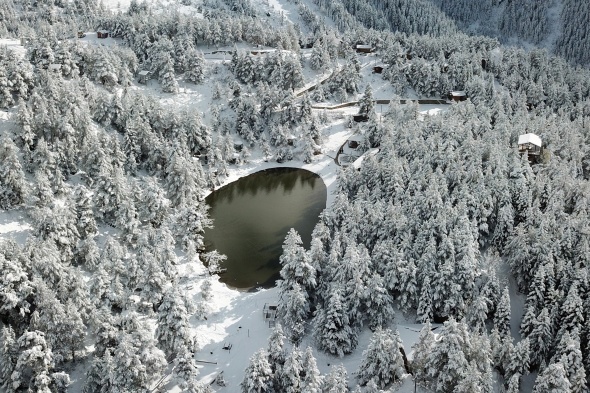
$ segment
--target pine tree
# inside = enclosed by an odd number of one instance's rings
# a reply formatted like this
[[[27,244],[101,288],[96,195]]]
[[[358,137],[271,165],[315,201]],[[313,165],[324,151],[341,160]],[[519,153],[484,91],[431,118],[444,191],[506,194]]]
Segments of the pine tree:
[[[551,320],[547,308],[543,308],[535,320],[532,331],[528,337],[530,341],[531,351],[531,363],[534,365],[539,365],[546,360],[552,345],[552,335]]]
[[[281,293],[281,308],[280,306],[281,319],[284,325],[289,327],[288,329],[291,342],[296,345],[300,343],[305,333],[304,328],[305,320],[310,311],[309,300],[299,284],[298,283],[294,283],[290,291]]]
[[[347,372],[344,366],[341,364],[332,366],[329,374],[325,378],[322,393],[346,393],[351,392],[347,382]]]
[[[188,393],[206,393],[210,392],[207,386],[197,380],[199,372],[192,354],[191,352],[180,352],[174,360],[174,367],[173,371],[175,379],[177,379],[181,388]]]
[[[384,280],[376,271],[372,276],[371,281],[371,285],[368,289],[369,293],[367,301],[367,313],[369,321],[369,327],[374,330],[380,327],[385,327],[394,319],[395,313],[393,306],[393,298],[385,287]]]
[[[435,345],[426,362],[426,366],[428,378],[432,381],[432,385],[438,392],[452,392],[455,386],[459,384],[463,377],[463,372],[469,365],[466,353],[469,349],[470,344],[468,340],[468,334],[464,325],[451,319],[445,323]]]
[[[244,379],[240,385],[242,393],[269,393],[274,392],[272,382],[273,371],[268,360],[268,354],[264,349],[260,349],[251,356],[249,364],[245,371]]]
[[[352,352],[358,343],[358,334],[351,326],[347,311],[343,302],[343,289],[339,284],[334,284],[329,293],[325,309],[320,307],[316,311],[314,322],[314,331],[313,333],[319,348],[337,356],[341,357],[348,353]]]
[[[494,316],[494,325],[498,331],[501,337],[510,336],[510,300],[509,291],[508,287],[505,287],[502,293],[499,304],[497,305],[496,310]]]
[[[359,115],[363,115],[369,117],[374,117],[374,107],[375,105],[371,86],[367,85],[363,96],[359,102]]]
[[[533,389],[533,393],[544,393],[548,392],[557,393],[567,393],[571,392],[571,384],[567,378],[566,371],[563,364],[559,362],[553,363],[546,367],[538,376]]]
[[[274,328],[268,340],[268,350],[267,350],[269,362],[273,373],[277,372],[281,369],[285,362],[286,358],[286,351],[284,347],[284,342],[285,338],[281,324],[277,323]]]
[[[14,392],[12,384],[11,376],[16,366],[18,356],[16,339],[14,331],[11,326],[3,326],[0,338],[0,387],[4,389],[7,392]]]
[[[194,49],[188,51],[186,55],[186,62],[187,64],[185,73],[185,77],[190,81],[196,84],[203,82],[204,78],[204,64],[205,62],[202,53]]]
[[[292,393],[301,392],[302,388],[302,376],[304,372],[302,362],[302,352],[297,348],[293,348],[291,352],[287,357],[285,363],[281,369],[281,370],[275,373],[275,390],[286,393]]]
[[[432,328],[429,321],[426,321],[420,332],[419,340],[412,346],[413,354],[411,365],[412,372],[415,380],[421,382],[425,381],[428,377],[429,371],[428,373],[427,365],[428,359],[435,344],[435,337],[432,332]]]
[[[368,347],[363,353],[357,376],[361,385],[365,385],[372,380],[376,382],[379,387],[383,388],[391,383],[401,379],[405,372],[404,365],[404,361],[400,350],[402,343],[398,333],[387,329],[378,328],[373,334]]]
[[[162,90],[163,92],[177,94],[178,92],[178,84],[175,77],[174,66],[173,62],[170,56],[168,55],[163,68],[160,72],[160,79]]]
[[[311,347],[307,347],[304,354],[302,365],[304,376],[302,381],[302,385],[301,393],[321,393],[322,391],[323,378],[318,370],[316,360],[314,356]]]
[[[39,331],[27,331],[17,339],[18,356],[14,371],[11,376],[13,387],[15,391],[33,389],[43,392],[49,391],[48,386],[51,381],[49,374],[53,360],[53,355],[51,349],[46,342],[44,333]],[[46,390],[42,389],[44,384]]]
[[[20,205],[25,202],[25,198],[27,185],[22,167],[18,157],[18,149],[14,143],[8,137],[4,137],[1,142],[0,151],[0,207],[6,209]]]
[[[171,289],[163,295],[162,302],[158,308],[158,323],[155,334],[156,338],[164,350],[168,354],[189,352],[193,350],[194,344],[194,338],[190,332],[189,319],[190,316],[187,309],[187,301],[177,290]]]

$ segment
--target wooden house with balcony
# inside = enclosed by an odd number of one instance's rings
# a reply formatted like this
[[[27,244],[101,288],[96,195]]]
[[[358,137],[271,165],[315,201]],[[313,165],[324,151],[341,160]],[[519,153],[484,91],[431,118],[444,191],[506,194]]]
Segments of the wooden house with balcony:
[[[540,137],[533,133],[528,133],[519,136],[518,141],[518,149],[521,154],[527,153],[530,159],[537,160],[541,155],[543,150],[542,145],[542,141]]]

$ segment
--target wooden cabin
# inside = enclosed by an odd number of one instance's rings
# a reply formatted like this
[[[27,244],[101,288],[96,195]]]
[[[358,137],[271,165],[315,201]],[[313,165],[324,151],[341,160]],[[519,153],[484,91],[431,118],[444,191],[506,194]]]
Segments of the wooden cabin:
[[[150,79],[151,79],[151,72],[146,70],[141,70],[143,71],[139,71],[138,76],[138,83],[145,84],[147,84]]]
[[[383,66],[374,66],[373,69],[373,73],[381,74],[383,72],[384,68]]]
[[[465,91],[451,91],[450,93],[449,91],[448,98],[449,100],[457,102],[464,101],[467,99],[467,95]]]
[[[20,40],[20,44],[21,46],[25,46],[31,43],[31,38],[27,37],[21,37]]]
[[[527,152],[529,156],[540,156],[542,152],[542,141],[540,137],[535,134],[531,133],[527,133],[519,136],[518,141],[518,145],[519,153],[524,154],[522,153]]]
[[[294,144],[297,138],[293,134],[289,134],[291,135],[287,136],[287,144],[290,146],[294,146]]]
[[[79,38],[83,38],[87,35],[82,31],[78,31],[77,33],[77,37]]]
[[[368,120],[368,115],[364,114],[356,114],[358,115],[353,115],[353,118],[354,122],[367,122]]]
[[[97,31],[97,38],[102,39],[108,38],[109,36],[109,31],[105,30],[101,30]]]
[[[263,307],[263,319],[268,322],[269,327],[273,327],[275,325],[275,321],[277,316],[277,313],[278,305],[276,304],[265,303]]]
[[[374,52],[374,48],[370,45],[358,44],[353,48],[355,49],[357,53],[366,53],[364,54],[372,53]]]

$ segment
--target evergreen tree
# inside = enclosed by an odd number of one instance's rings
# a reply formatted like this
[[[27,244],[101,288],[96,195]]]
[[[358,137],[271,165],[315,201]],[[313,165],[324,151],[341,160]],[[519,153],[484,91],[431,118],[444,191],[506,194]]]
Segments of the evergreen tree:
[[[164,66],[160,72],[160,79],[162,91],[166,93],[171,93],[175,94],[178,93],[178,84],[175,77],[174,66],[173,62],[169,54],[164,64]]]
[[[277,373],[281,369],[285,362],[286,358],[286,351],[284,347],[284,343],[285,337],[280,323],[277,323],[274,328],[268,340],[268,350],[267,350],[269,362],[273,373]]]
[[[432,328],[428,320],[421,329],[418,341],[412,346],[413,356],[411,366],[412,372],[416,381],[424,382],[428,377],[427,361],[435,344],[435,337],[432,332]]]
[[[301,392],[302,388],[302,376],[304,373],[302,361],[302,352],[297,348],[293,348],[291,352],[287,357],[285,363],[281,369],[281,370],[275,373],[275,390],[287,393],[292,393]]]
[[[203,82],[204,78],[204,66],[205,62],[202,53],[194,49],[188,51],[186,55],[186,66],[185,77],[190,81],[196,84]]]
[[[22,166],[18,157],[18,149],[14,143],[8,137],[4,137],[1,142],[0,151],[0,207],[6,209],[21,205],[25,200],[26,190],[27,186]]]
[[[332,366],[329,374],[325,378],[322,393],[346,393],[351,392],[347,382],[347,372],[344,366],[341,364]]]
[[[50,373],[53,360],[53,355],[51,349],[46,342],[44,333],[39,331],[27,331],[17,339],[18,356],[14,370],[11,376],[12,381],[12,385],[15,391],[29,389],[42,392],[49,392],[49,386],[51,383]]]
[[[190,334],[189,319],[190,316],[187,309],[187,301],[176,289],[170,289],[163,295],[162,302],[158,308],[158,324],[155,333],[156,338],[165,352],[169,354],[189,352],[194,349],[194,337]]]
[[[508,287],[505,287],[494,315],[494,325],[498,331],[501,337],[505,337],[510,335],[510,299]]]
[[[371,86],[367,85],[363,96],[359,102],[359,114],[369,117],[374,117],[374,107],[375,105]]]
[[[0,338],[0,387],[4,389],[7,392],[14,392],[11,376],[16,366],[18,356],[16,339],[14,331],[11,326],[3,326]]]
[[[319,306],[316,312],[314,322],[314,334],[318,347],[334,355],[341,357],[345,354],[352,352],[358,343],[358,333],[351,327],[349,318],[343,300],[342,294],[343,290],[339,284],[334,284],[329,293],[325,309]]]
[[[558,393],[567,393],[571,392],[571,385],[567,377],[564,365],[559,362],[553,363],[546,367],[538,376],[533,389],[533,393],[543,393],[547,392]]]
[[[322,391],[323,378],[318,370],[316,360],[314,356],[311,347],[307,347],[304,354],[302,365],[303,374],[304,374],[301,386],[302,386],[301,393],[321,393]]]
[[[450,392],[463,380],[463,371],[467,369],[469,363],[466,354],[469,350],[470,344],[468,334],[464,325],[453,320],[448,320],[444,325],[436,343],[433,347],[425,366],[428,378],[432,381],[432,385],[438,392]]]
[[[366,385],[369,381],[374,380],[379,387],[383,388],[401,378],[405,372],[404,365],[404,361],[400,350],[402,343],[398,333],[387,329],[378,328],[373,334],[369,343],[367,350],[363,351],[363,355],[357,375],[360,385]]]
[[[269,393],[274,392],[272,382],[273,371],[268,360],[268,355],[264,349],[260,349],[251,356],[248,367],[246,368],[244,378],[240,386],[242,393]]]

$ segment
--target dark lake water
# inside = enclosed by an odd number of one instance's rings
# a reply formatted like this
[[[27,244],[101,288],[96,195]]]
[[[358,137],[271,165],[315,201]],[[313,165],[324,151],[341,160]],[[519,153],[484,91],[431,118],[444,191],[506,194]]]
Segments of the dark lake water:
[[[228,257],[222,266],[228,270],[220,276],[221,281],[234,288],[245,289],[262,286],[271,288],[279,277],[280,266],[279,261],[284,239],[290,228],[295,228],[300,235],[305,247],[309,248],[311,233],[326,205],[327,193],[326,187],[319,176],[306,170],[291,168],[274,168],[252,174],[215,191],[206,198],[206,202],[210,207],[209,213],[214,222],[214,228],[206,230],[204,235],[207,251],[215,249]]]

